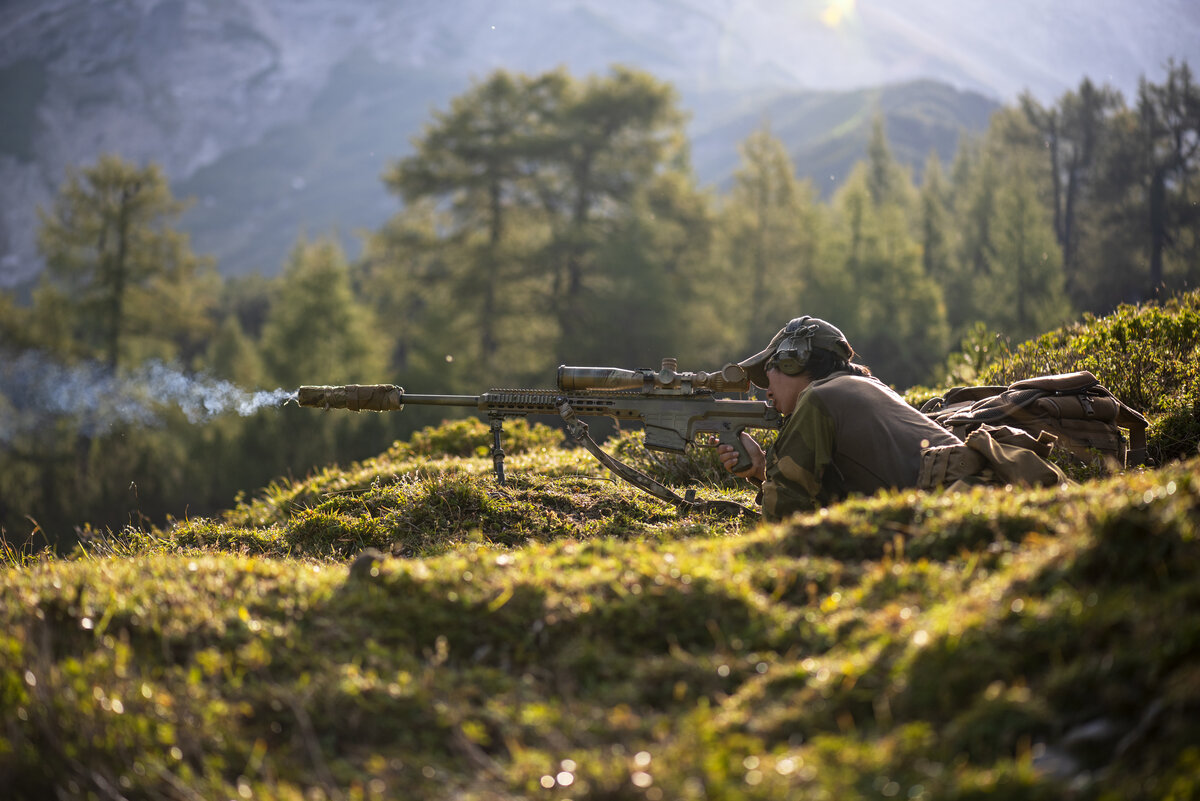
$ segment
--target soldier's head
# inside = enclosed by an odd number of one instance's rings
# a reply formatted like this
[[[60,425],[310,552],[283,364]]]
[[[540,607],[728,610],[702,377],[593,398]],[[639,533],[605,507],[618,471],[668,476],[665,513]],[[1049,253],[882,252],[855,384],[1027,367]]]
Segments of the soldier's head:
[[[791,320],[776,334],[762,351],[740,362],[753,383],[762,388],[769,386],[767,371],[776,370],[788,376],[807,375],[812,380],[818,380],[837,370],[848,369],[855,354],[844,334],[832,324],[818,318],[802,316]]]

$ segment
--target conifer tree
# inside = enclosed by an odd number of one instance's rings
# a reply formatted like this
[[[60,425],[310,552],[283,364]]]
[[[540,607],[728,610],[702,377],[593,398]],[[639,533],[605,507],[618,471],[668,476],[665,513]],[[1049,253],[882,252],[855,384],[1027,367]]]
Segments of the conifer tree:
[[[919,193],[920,216],[920,241],[922,253],[922,265],[926,275],[945,286],[956,272],[954,257],[954,238],[951,226],[951,190],[946,184],[941,162],[936,153],[931,153],[926,162],[923,172],[923,182]]]
[[[959,260],[963,269],[974,282],[986,278],[992,265],[995,246],[993,228],[996,212],[997,195],[1000,178],[998,166],[992,153],[981,151],[973,163],[967,177],[967,183],[955,190],[959,201],[957,217],[960,233]]]
[[[149,355],[172,358],[181,354],[192,355],[208,324],[216,283],[208,262],[192,254],[186,236],[172,227],[185,205],[174,199],[158,166],[139,168],[115,156],[104,156],[92,167],[72,171],[50,210],[40,210],[39,248],[46,260],[45,282],[55,289],[41,296],[46,305],[63,304],[71,319],[70,341],[76,350],[99,359],[113,370]],[[45,305],[46,314],[56,313]]]
[[[386,366],[386,338],[380,334],[372,309],[354,295],[349,267],[339,244],[331,239],[297,243],[278,281],[262,331],[261,350],[268,377],[274,386],[293,387],[303,384],[369,384],[391,381]],[[306,410],[290,409],[261,423],[273,440],[270,458],[286,472],[301,472],[332,461],[366,457],[379,451],[379,443],[391,440],[384,434],[396,415],[334,416],[314,419]]]
[[[1109,87],[1097,87],[1089,78],[1083,78],[1077,91],[1066,92],[1053,107],[1044,108],[1028,93],[1020,98],[1021,110],[1033,129],[1028,132],[1013,124],[1009,132],[1020,132],[1009,142],[1016,148],[1031,153],[1045,153],[1044,173],[1049,179],[1048,201],[1053,215],[1053,226],[1061,254],[1066,291],[1073,298],[1082,298],[1080,270],[1087,268],[1078,258],[1085,221],[1095,213],[1094,183],[1100,154],[1104,148],[1111,118],[1122,106],[1120,94]]]
[[[453,230],[454,224],[447,213],[439,211],[432,200],[420,200],[408,205],[368,238],[363,256],[354,272],[359,294],[373,310],[381,333],[390,346],[389,368],[399,379],[417,384],[437,386],[445,391],[472,391],[471,384],[457,384],[458,377],[477,383],[481,373],[478,358],[468,355],[480,352],[480,341],[475,320],[479,310],[472,304],[462,304],[458,289],[463,257],[460,236],[441,237],[438,231]],[[504,341],[503,328],[493,319],[492,328],[500,358],[484,366],[489,380],[509,378],[495,362],[508,362],[512,343]],[[510,284],[517,279],[511,275],[506,283]]]
[[[1088,269],[1079,271],[1079,284],[1086,309],[1104,312],[1123,302],[1140,302],[1183,287],[1194,285],[1200,278],[1200,215],[1196,211],[1196,172],[1200,164],[1200,99],[1188,65],[1169,62],[1167,75],[1161,85],[1142,80],[1135,108],[1127,109],[1122,102],[1108,120],[1091,186],[1090,213],[1082,218],[1078,261]]]
[[[257,345],[247,336],[236,315],[228,315],[219,326],[208,347],[205,361],[209,369],[217,376],[233,382],[243,388],[254,388],[262,385],[264,373],[262,359]]]
[[[434,113],[434,120],[414,142],[416,153],[395,163],[384,176],[385,184],[410,204],[423,200],[449,199],[451,212],[450,241],[457,252],[454,258],[442,261],[446,272],[435,279],[448,283],[478,339],[477,356],[481,363],[491,363],[501,347],[500,332],[508,318],[522,313],[522,305],[513,299],[512,284],[519,260],[506,248],[519,206],[533,202],[526,181],[536,142],[549,135],[545,130],[549,107],[566,76],[557,72],[533,79],[499,70],[451,101],[449,111]]]
[[[722,236],[719,257],[729,270],[729,281],[742,289],[743,313],[737,320],[742,329],[735,340],[743,350],[767,341],[785,321],[800,314],[802,306],[815,308],[820,302],[817,278],[821,222],[811,182],[799,180],[784,146],[765,125],[750,135],[739,147],[742,159],[729,195],[723,199],[718,225]]]
[[[1061,253],[1053,225],[1054,215],[1043,189],[1047,172],[1041,149],[1031,145],[1040,136],[1024,112],[1006,110],[994,114],[990,128],[978,145],[967,143],[959,152],[955,177],[964,182],[953,189],[959,203],[955,210],[956,228],[960,233],[956,267],[945,283],[949,312],[955,338],[967,335],[977,323],[1011,337],[1033,336],[1061,323],[1071,313],[1065,290]]]
[[[907,214],[913,210],[914,190],[909,172],[894,159],[887,137],[883,113],[877,113],[873,119],[867,154],[867,188],[872,202],[877,209],[890,208]]]
[[[858,353],[884,381],[905,387],[930,378],[933,367],[944,358],[948,340],[946,311],[940,286],[923,270],[920,244],[908,226],[908,210],[895,201],[880,207],[874,203],[871,188],[872,166],[864,161],[855,168],[833,201],[840,262],[851,285],[848,295],[853,305],[853,313],[832,321],[841,325]],[[892,198],[903,197],[908,191],[893,193]]]
[[[32,347],[36,341],[31,334],[37,318],[28,310],[16,302],[15,296],[10,292],[0,289],[0,352],[12,353]]]
[[[637,322],[620,315],[619,307],[601,303],[599,294],[606,277],[596,258],[639,194],[652,185],[656,175],[665,170],[689,172],[682,119],[673,88],[639,71],[618,67],[608,76],[593,76],[581,81],[565,80],[555,84],[551,135],[534,151],[541,167],[536,174],[538,193],[551,230],[551,240],[540,255],[550,280],[549,304],[558,325],[560,358],[601,343],[610,332]]]
[[[348,264],[339,245],[334,240],[324,239],[312,243],[300,242],[295,247],[281,277],[264,326],[262,341],[263,357],[271,377],[284,387],[306,383],[369,383],[384,374],[384,358],[372,311],[353,295]]]
[[[1065,293],[1065,282],[1054,230],[1039,197],[1031,176],[1026,171],[1015,171],[1007,176],[998,193],[993,264],[989,272],[990,313],[983,320],[991,328],[1002,330],[1013,342],[1031,338],[1060,325],[1070,317],[1071,309]]]
[[[1170,249],[1187,242],[1195,249],[1200,220],[1195,198],[1198,191],[1195,176],[1200,167],[1200,88],[1186,62],[1178,64],[1172,60],[1168,64],[1168,73],[1162,85],[1154,85],[1143,79],[1139,86],[1137,111],[1141,126],[1144,181],[1146,195],[1145,218],[1149,234],[1149,270],[1147,294],[1150,298],[1159,296],[1164,286],[1166,274],[1165,263]],[[1191,278],[1199,277],[1193,265]]]
[[[13,342],[46,368],[72,369],[71,362],[97,362],[102,372],[91,383],[106,381],[150,358],[181,361],[186,366],[198,366],[211,331],[211,312],[219,281],[209,261],[192,253],[186,236],[173,227],[185,205],[175,199],[157,166],[139,167],[110,154],[88,168],[72,169],[51,208],[39,210],[38,244],[46,264],[21,336]],[[73,524],[86,519],[96,523],[129,521],[131,504],[138,514],[159,514],[170,495],[184,485],[182,458],[192,438],[186,431],[169,433],[128,423],[120,387],[93,408],[76,405],[37,406],[37,424],[7,444],[14,470],[0,477],[0,494],[12,490],[9,480],[22,472],[30,477],[23,496],[24,512],[69,546]],[[77,368],[85,375],[94,368],[85,363]],[[166,410],[167,425],[177,416]]]
[[[602,259],[622,230],[646,231],[646,221],[630,220],[631,210],[654,189],[683,184],[658,181],[666,173],[689,174],[682,125],[673,89],[644,74],[618,67],[611,75],[579,81],[560,70],[532,78],[496,74],[461,97],[417,141],[417,154],[396,164],[384,180],[411,205],[423,200],[449,203],[450,225],[439,227],[423,259],[428,266],[436,251],[437,266],[420,294],[443,306],[450,332],[475,331],[480,342],[472,362],[486,369],[525,372],[594,351],[630,324],[627,281],[618,274],[623,267]],[[395,246],[406,238],[393,236],[373,252],[388,255],[371,268],[377,278],[415,263]],[[667,265],[635,258],[622,263],[642,262],[645,277]],[[546,343],[557,341],[557,352],[544,359],[533,358],[526,349],[548,353]],[[547,318],[530,317],[529,308],[546,309]]]
[[[723,322],[731,316],[729,285],[712,261],[713,211],[709,197],[697,191],[690,176],[681,171],[669,171],[653,177],[612,224],[612,232],[594,254],[595,273],[590,282],[596,331],[588,336],[561,342],[564,360],[635,366],[657,366],[663,357],[678,357],[682,369],[711,369],[733,359]]]

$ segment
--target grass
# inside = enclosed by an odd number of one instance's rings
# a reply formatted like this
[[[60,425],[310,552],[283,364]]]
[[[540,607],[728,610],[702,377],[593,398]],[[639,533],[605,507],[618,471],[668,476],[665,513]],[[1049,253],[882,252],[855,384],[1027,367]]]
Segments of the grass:
[[[585,452],[558,447],[555,435],[537,427],[513,430],[506,487],[491,478],[486,425],[463,422],[426,430],[371,460],[266,488],[216,519],[184,520],[162,529],[98,533],[69,559],[8,552],[0,599],[0,779],[10,798],[546,799],[1185,799],[1200,796],[1200,601],[1200,461],[1190,458],[1042,490],[983,486],[964,493],[896,492],[858,498],[775,525],[677,512],[607,478]],[[750,502],[748,490],[708,479],[710,453],[691,460],[644,461],[669,483],[700,482],[700,495]],[[1179,389],[1166,380],[1160,421]]]

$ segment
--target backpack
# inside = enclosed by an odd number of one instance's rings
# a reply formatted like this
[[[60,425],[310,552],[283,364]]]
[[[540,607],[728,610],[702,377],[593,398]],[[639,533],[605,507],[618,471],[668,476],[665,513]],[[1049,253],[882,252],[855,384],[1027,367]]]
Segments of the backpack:
[[[944,486],[954,489],[982,484],[999,483],[1032,486],[1056,485],[1071,482],[1061,468],[1047,460],[1058,438],[1046,431],[1034,438],[1029,432],[1014,427],[982,424],[966,435],[964,442],[951,445],[929,447],[922,450],[917,485],[919,489],[936,489]]]
[[[963,440],[982,425],[1011,426],[1028,432],[1035,438],[1045,431],[1057,438],[1055,445],[1077,460],[1087,463],[1098,459],[1123,467],[1144,464],[1146,457],[1146,418],[1117,399],[1089,370],[1021,380],[1008,386],[955,387],[943,396],[926,401],[921,410]],[[1128,444],[1122,429],[1129,430]]]

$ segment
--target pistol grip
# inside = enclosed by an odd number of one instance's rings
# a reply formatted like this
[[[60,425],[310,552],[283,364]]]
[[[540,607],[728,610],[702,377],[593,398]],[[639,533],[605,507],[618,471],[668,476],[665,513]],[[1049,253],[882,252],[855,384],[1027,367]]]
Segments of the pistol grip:
[[[718,440],[720,444],[727,444],[734,448],[738,456],[738,462],[730,469],[734,474],[750,469],[752,465],[752,460],[741,438],[741,433],[746,429],[733,427],[719,433]]]

